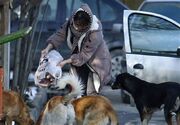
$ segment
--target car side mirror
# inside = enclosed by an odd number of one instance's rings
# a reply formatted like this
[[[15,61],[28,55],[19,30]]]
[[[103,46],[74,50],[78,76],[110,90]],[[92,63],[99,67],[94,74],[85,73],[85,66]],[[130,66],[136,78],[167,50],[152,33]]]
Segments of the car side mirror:
[[[179,56],[180,58],[180,47],[178,47],[177,50],[176,54],[177,52],[177,56]]]
[[[114,23],[116,24],[113,24],[112,31],[116,33],[120,33],[123,27],[122,24],[118,23]]]

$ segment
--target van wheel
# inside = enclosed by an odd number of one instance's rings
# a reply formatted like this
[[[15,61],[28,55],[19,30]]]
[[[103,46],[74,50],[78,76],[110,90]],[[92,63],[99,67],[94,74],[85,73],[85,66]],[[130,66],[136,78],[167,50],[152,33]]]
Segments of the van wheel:
[[[124,58],[123,54],[123,50],[119,49],[115,49],[115,50],[110,51],[112,59],[111,58],[112,68],[112,78],[115,79],[117,75],[124,72],[125,70],[125,65],[123,63]]]

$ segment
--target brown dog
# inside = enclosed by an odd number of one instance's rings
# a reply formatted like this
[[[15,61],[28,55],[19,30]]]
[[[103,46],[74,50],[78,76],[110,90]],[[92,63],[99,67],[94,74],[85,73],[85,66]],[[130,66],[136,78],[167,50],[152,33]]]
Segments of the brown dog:
[[[110,101],[106,98],[102,96],[87,96],[77,99],[73,100],[71,104],[66,104],[65,100],[63,96],[56,96],[54,97],[48,101],[37,122],[36,125],[50,125],[48,124],[55,125],[63,125],[68,124],[66,125],[71,125],[76,123],[78,125],[117,125],[118,123],[117,117],[115,112],[112,106],[111,105]],[[75,115],[74,113],[75,110]]]
[[[12,125],[12,121],[14,121],[20,125],[33,125],[34,123],[32,119],[31,120],[30,115],[28,111],[28,108],[23,100],[19,94],[15,92],[11,91],[7,92],[9,91],[3,91],[3,113],[6,123],[6,125]]]
[[[72,75],[66,75],[57,83],[59,88],[59,91],[63,90],[66,94],[67,92],[69,93],[63,96],[56,96],[52,98],[48,101],[41,114],[36,125],[50,125],[48,124],[55,125],[71,125],[75,124],[80,125],[117,125],[118,123],[117,117],[115,112],[109,100],[106,98],[102,96],[86,96],[76,99],[73,98],[76,97],[82,94],[82,87],[81,83],[77,77]]]
[[[46,104],[38,119],[36,123],[36,125],[73,125],[75,118],[75,114],[74,109],[71,103],[66,102],[63,96],[55,96],[49,100]]]
[[[84,97],[74,100],[72,103],[74,107],[76,119],[76,123],[79,125],[117,125],[118,123],[117,117],[115,112],[109,100],[106,98],[102,96],[84,96]]]

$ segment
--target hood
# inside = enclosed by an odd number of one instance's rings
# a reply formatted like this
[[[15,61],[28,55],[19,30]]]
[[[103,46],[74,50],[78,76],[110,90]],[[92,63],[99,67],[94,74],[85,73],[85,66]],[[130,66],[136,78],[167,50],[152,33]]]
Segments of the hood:
[[[70,21],[70,27],[72,32],[75,36],[79,36],[79,37],[90,29],[91,25],[93,21],[93,15],[91,10],[87,4],[83,4],[79,7],[81,8],[79,8],[74,12]],[[88,28],[82,32],[76,30],[74,26],[73,25],[73,20],[75,15],[79,12],[82,11],[83,11],[87,13],[90,17],[90,23]]]
[[[93,15],[91,10],[87,4],[83,4],[79,7],[82,9],[86,12],[92,17],[92,15]],[[77,9],[77,11],[78,11],[78,10]]]

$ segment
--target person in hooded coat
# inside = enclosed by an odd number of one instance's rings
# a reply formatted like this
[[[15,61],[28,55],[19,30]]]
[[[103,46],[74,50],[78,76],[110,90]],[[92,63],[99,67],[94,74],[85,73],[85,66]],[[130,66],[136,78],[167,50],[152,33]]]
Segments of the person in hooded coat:
[[[98,94],[104,85],[108,84],[110,82],[111,78],[111,57],[108,48],[104,39],[103,40],[102,25],[100,21],[99,21],[95,15],[93,15],[91,10],[87,4],[82,4],[72,15],[69,20],[64,23],[58,31],[48,38],[47,42],[48,44],[46,48],[42,50],[41,55],[42,56],[46,55],[51,49],[56,49],[60,46],[63,41],[67,41],[67,44],[71,51],[71,56],[67,59],[58,64],[58,65],[62,67],[66,64],[71,64],[71,72],[79,76],[82,81],[85,85],[85,94],[89,95],[94,94]]]

